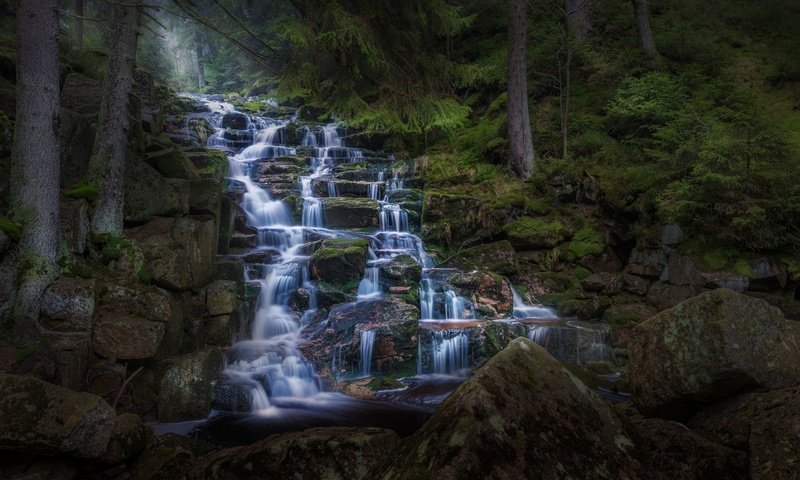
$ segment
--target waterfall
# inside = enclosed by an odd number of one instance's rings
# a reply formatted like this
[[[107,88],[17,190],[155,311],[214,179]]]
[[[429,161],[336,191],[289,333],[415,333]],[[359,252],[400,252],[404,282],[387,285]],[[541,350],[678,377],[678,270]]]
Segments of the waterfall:
[[[380,215],[380,223],[382,232],[383,231],[408,232],[408,213],[396,204],[386,203],[382,205]]]
[[[380,183],[373,182],[368,185],[368,198],[376,200],[378,200],[379,191]]]
[[[376,330],[365,330],[361,332],[360,343],[360,354],[361,376],[366,377],[370,376],[371,370],[371,365],[374,343],[375,342]]]
[[[526,318],[549,317],[553,318],[557,317],[557,313],[551,309],[540,305],[538,306],[533,306],[526,304],[516,290],[511,286],[513,302],[513,318],[522,319]]]
[[[331,178],[327,183],[328,197],[337,197],[339,196],[337,188],[335,181]]]
[[[433,372],[441,374],[452,374],[458,371],[469,367],[468,356],[468,339],[466,335],[463,331],[433,331],[432,337]]]
[[[365,269],[364,278],[360,281],[357,293],[357,297],[358,301],[379,299],[381,296],[380,277],[379,268],[372,266]]]
[[[449,321],[470,320],[474,319],[474,307],[471,301],[457,294],[451,286],[439,280],[430,277],[431,271],[426,271],[420,283],[420,309],[422,321]]]

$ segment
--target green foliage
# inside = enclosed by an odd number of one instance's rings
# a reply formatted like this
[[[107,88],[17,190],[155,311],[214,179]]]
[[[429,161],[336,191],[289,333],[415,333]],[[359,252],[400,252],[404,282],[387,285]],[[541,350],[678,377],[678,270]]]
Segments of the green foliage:
[[[36,353],[36,348],[30,345],[26,345],[17,351],[17,355],[15,359],[15,364],[20,364],[30,357]]]
[[[81,183],[74,186],[64,192],[64,195],[69,198],[78,199],[84,199],[90,202],[94,202],[97,198],[99,194],[96,187],[92,186],[87,183]]]
[[[660,73],[651,73],[639,78],[629,79],[618,91],[613,100],[609,103],[607,120],[610,129],[626,138],[647,137],[653,134],[657,129],[673,118],[685,99],[685,95],[680,84],[671,75]]]

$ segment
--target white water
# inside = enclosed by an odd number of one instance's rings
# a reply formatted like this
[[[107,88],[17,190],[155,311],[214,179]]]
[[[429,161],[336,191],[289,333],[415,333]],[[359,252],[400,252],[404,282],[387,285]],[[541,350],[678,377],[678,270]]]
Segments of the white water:
[[[512,287],[511,287],[513,298],[513,317],[520,319],[528,318],[547,317],[553,318],[557,317],[556,311],[550,308],[541,305],[533,306],[526,304],[516,290]]]
[[[371,365],[375,339],[376,335],[376,330],[365,330],[361,332],[360,341],[360,354],[361,376],[364,377],[369,377],[371,373]]]
[[[469,367],[468,354],[468,338],[464,331],[433,331],[432,339],[433,373],[442,374],[452,374]]]
[[[380,284],[380,271],[378,267],[371,266],[365,268],[364,278],[360,281],[357,293],[357,298],[359,301],[380,299],[382,295]]]

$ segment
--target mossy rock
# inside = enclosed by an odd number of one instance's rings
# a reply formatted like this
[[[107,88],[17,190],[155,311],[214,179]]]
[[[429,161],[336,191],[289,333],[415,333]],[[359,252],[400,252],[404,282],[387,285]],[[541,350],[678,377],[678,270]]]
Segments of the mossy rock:
[[[324,225],[328,228],[374,228],[380,225],[379,217],[380,209],[379,203],[375,200],[364,198],[351,198],[335,197],[322,199],[323,217]]]
[[[477,269],[508,276],[518,274],[519,267],[515,250],[509,241],[505,240],[488,244],[484,244],[461,251],[445,261],[441,266],[459,268],[466,270]]]
[[[343,288],[349,283],[360,280],[366,265],[368,246],[368,241],[364,239],[328,239],[323,242],[322,247],[315,251],[310,260],[310,266],[312,277],[316,280],[331,284],[339,288]]]
[[[199,173],[194,165],[182,151],[175,149],[170,149],[162,151],[150,153],[146,155],[145,160],[149,165],[153,167],[165,178],[176,178],[186,180],[195,181],[200,179]]]
[[[422,275],[422,268],[412,256],[408,255],[400,255],[392,259],[390,263],[386,264],[381,267],[381,280],[383,285],[388,288],[398,286],[416,287],[421,279]]]
[[[227,174],[228,168],[228,159],[222,151],[210,149],[191,149],[184,152],[191,163],[193,164],[201,178],[207,178],[212,179],[218,182],[222,182]]]
[[[575,260],[590,255],[598,255],[603,252],[605,245],[601,234],[589,226],[585,226],[576,232],[569,244],[567,252],[567,260]]]
[[[563,241],[568,235],[569,231],[559,220],[546,218],[536,218],[524,216],[504,227],[504,231],[508,239],[513,246],[520,249],[531,250],[553,248]]]

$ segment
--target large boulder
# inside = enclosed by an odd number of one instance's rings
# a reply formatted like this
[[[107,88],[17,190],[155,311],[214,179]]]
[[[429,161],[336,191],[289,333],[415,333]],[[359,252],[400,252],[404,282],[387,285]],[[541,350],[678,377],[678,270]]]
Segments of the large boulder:
[[[614,412],[542,348],[527,339],[517,339],[487,363],[445,400],[424,426],[412,436],[405,439],[383,466],[373,470],[374,477],[387,480],[430,478],[445,479],[478,478],[489,479],[514,478],[635,478],[636,461],[631,457],[632,443]]]
[[[210,409],[212,395],[212,381],[216,379],[223,365],[223,359],[221,353],[215,347],[177,357],[166,361],[165,371],[162,377],[157,405],[159,420],[163,422],[175,422],[206,417]]]
[[[169,149],[147,154],[145,161],[159,172],[164,178],[177,178],[187,180],[196,181],[200,179],[199,173],[194,165],[182,151],[175,149]]]
[[[9,450],[47,455],[62,454],[83,458],[99,458],[105,453],[116,424],[114,411],[101,397],[86,393],[79,393],[29,377],[4,374],[0,373],[0,425],[0,450]]]
[[[753,393],[737,396],[714,404],[698,412],[689,422],[689,426],[695,431],[712,440],[736,449],[743,450],[749,454],[750,466],[750,478],[757,480],[788,480],[797,478],[800,473],[800,387],[762,393]]]
[[[210,454],[196,467],[193,478],[221,480],[231,480],[241,478],[350,479],[355,480],[380,478],[367,473],[393,456],[395,447],[399,440],[397,434],[389,430],[373,428],[334,427],[330,428],[313,428],[304,431],[270,436],[249,446],[226,449]]]
[[[567,228],[558,221],[545,218],[536,218],[524,216],[507,225],[503,228],[508,239],[513,246],[519,249],[549,249],[555,247],[565,239],[568,234]]]
[[[127,236],[137,241],[144,253],[145,261],[154,283],[165,288],[184,290],[201,287],[210,281],[215,248],[214,243],[214,222],[210,220],[206,221],[189,218],[158,218],[144,225],[126,231]]]
[[[354,198],[334,197],[322,199],[323,221],[326,228],[375,228],[380,226],[379,213],[380,215],[380,208],[379,203],[375,200],[364,198]]]
[[[70,277],[61,277],[46,289],[41,300],[41,315],[40,324],[46,329],[52,331],[90,333],[95,307],[95,280],[87,280]]]
[[[422,268],[412,256],[403,254],[393,258],[389,263],[385,263],[380,266],[380,275],[381,283],[385,286],[387,290],[393,287],[409,287],[409,290],[418,286],[422,276]]]
[[[144,222],[158,216],[179,215],[187,213],[188,209],[188,187],[186,192],[182,192],[179,184],[169,182],[152,167],[133,155],[127,155],[125,165],[124,200],[124,218],[126,222]]]
[[[634,402],[643,412],[671,416],[680,416],[691,410],[697,402],[704,402],[750,390],[768,390],[790,387],[800,383],[800,326],[786,320],[780,310],[763,301],[739,294],[727,289],[718,289],[692,298],[645,321],[631,331],[629,342],[629,373]]]
[[[368,246],[368,241],[364,239],[328,239],[323,242],[322,247],[315,251],[310,260],[310,268],[312,277],[316,280],[328,283],[341,288],[360,280],[366,265]]]

